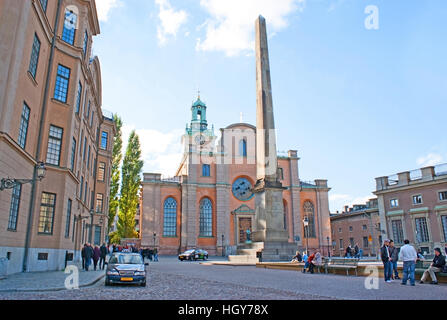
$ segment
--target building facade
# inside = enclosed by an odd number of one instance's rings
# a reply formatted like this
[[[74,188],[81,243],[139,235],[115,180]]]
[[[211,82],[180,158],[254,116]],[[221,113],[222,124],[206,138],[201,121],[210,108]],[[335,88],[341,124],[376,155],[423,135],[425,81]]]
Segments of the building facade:
[[[443,246],[447,241],[447,164],[442,165],[427,167],[412,171],[403,172],[396,175],[376,178],[376,189],[374,193],[378,198],[378,204],[381,224],[384,228],[387,237],[391,238],[399,245],[406,239],[428,254],[433,254],[433,248]]]
[[[363,256],[377,256],[383,236],[379,216],[379,212],[377,203],[377,199],[372,199],[363,205],[355,205],[350,208],[346,205],[344,213],[331,214],[331,221],[333,256],[344,256],[347,248],[350,244],[352,248],[356,245],[363,250]]]
[[[2,0],[0,6],[0,178],[30,178],[34,176],[37,163],[44,162],[46,169],[45,179],[29,184],[17,185],[12,189],[0,191],[0,257],[8,257],[8,272],[59,270],[64,267],[66,257],[78,259],[82,242],[100,243],[105,240],[106,234],[112,143],[115,130],[112,115],[102,112],[101,73],[98,57],[91,58],[92,38],[100,33],[99,24],[94,0]]]
[[[247,230],[253,230],[255,212],[253,187],[256,182],[256,127],[245,123],[237,123],[220,130],[221,134],[218,141],[213,128],[209,128],[206,115],[207,106],[199,99],[191,106],[192,116],[183,136],[184,154],[174,178],[162,179],[161,174],[145,173],[142,185],[142,199],[140,219],[142,247],[157,247],[161,254],[176,254],[186,249],[203,247],[211,255],[229,255],[235,253],[237,245],[245,243],[248,237]],[[291,150],[288,155],[278,155],[279,175],[284,188],[283,199],[285,213],[284,226],[289,236],[289,242],[297,244],[297,249],[313,249],[328,250],[329,246],[327,240],[331,236],[330,227],[328,195],[329,189],[326,180],[316,180],[312,183],[305,183],[299,180],[297,151]],[[304,233],[303,217],[308,217],[309,225]]]

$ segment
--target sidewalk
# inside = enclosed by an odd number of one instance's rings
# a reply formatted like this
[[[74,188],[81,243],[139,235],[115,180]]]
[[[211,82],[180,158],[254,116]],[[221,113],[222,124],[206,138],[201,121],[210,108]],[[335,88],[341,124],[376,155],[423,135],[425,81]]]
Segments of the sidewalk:
[[[0,280],[0,292],[18,292],[41,291],[55,291],[66,290],[65,285],[65,281],[72,273],[65,274],[64,271],[52,271],[48,272],[16,273],[18,274],[8,275],[6,279]],[[92,285],[101,280],[105,275],[105,270],[93,271],[92,267],[88,273],[79,268],[79,287],[84,287]]]

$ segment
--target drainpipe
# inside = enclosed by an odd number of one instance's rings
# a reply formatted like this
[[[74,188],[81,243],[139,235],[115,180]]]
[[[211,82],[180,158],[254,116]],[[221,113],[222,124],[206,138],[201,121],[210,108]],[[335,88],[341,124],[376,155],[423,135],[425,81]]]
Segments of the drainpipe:
[[[58,0],[57,6],[56,17],[54,26],[54,30],[47,72],[42,106],[41,113],[39,129],[38,134],[36,155],[35,158],[38,162],[41,156],[42,140],[43,133],[45,122],[46,113],[48,96],[49,92],[49,86],[52,69],[57,34],[62,0]],[[36,183],[31,184],[31,191],[29,212],[28,215],[25,242],[23,264],[22,271],[25,272],[27,271],[27,262],[29,253],[30,239],[32,226],[33,214],[36,197]],[[33,175],[33,179],[36,180],[37,178],[37,170],[35,165]]]

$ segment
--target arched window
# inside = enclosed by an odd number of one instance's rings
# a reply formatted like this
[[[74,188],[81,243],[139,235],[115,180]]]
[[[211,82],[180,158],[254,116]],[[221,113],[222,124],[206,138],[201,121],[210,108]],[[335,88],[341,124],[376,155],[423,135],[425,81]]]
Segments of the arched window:
[[[239,155],[243,157],[247,157],[247,143],[246,139],[242,139],[239,143]]]
[[[304,230],[304,236],[310,238],[316,238],[315,225],[315,212],[313,203],[309,201],[306,201],[303,206],[303,209],[304,217],[307,217],[308,221],[308,225]]]
[[[200,232],[199,236],[202,237],[212,237],[212,204],[210,199],[206,198],[204,198],[200,203],[200,215],[199,220]]]
[[[177,202],[174,198],[170,197],[165,200],[164,205],[164,211],[163,232],[163,236],[168,237],[174,237],[178,234],[176,234],[177,220]]]

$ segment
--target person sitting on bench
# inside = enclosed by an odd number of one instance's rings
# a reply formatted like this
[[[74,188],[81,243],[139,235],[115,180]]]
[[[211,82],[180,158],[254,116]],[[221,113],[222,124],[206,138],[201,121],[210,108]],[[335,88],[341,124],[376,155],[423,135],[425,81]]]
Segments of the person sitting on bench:
[[[431,284],[437,285],[438,283],[435,273],[442,272],[444,267],[446,263],[445,258],[442,254],[440,248],[435,248],[435,256],[431,265],[424,273],[422,277],[420,282],[421,284],[425,282],[429,275],[431,275],[430,276],[432,280]]]

